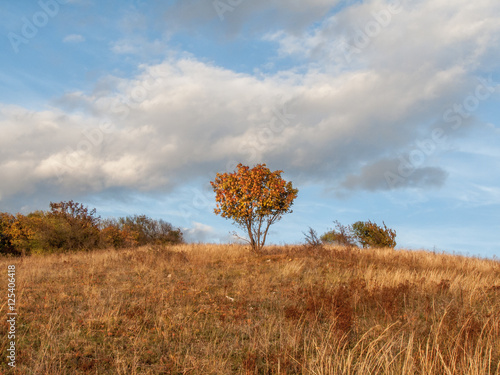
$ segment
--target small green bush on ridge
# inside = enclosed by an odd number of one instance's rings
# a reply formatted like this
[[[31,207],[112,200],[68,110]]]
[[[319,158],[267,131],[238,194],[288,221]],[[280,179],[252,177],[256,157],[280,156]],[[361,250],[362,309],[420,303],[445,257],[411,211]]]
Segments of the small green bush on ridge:
[[[383,226],[380,226],[370,221],[358,221],[349,226],[342,225],[339,221],[334,221],[335,225],[335,228],[323,234],[320,238],[324,243],[332,243],[344,246],[357,246],[365,248],[385,248],[383,247],[394,248],[396,245],[396,231],[387,227],[383,221]]]

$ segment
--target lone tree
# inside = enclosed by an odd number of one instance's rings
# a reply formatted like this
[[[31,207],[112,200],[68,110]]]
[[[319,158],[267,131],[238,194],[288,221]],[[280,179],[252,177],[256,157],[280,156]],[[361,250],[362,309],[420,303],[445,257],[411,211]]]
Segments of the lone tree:
[[[239,226],[248,232],[249,239],[245,239],[250,245],[254,252],[259,253],[264,245],[269,228],[274,223],[280,220],[283,214],[292,212],[291,207],[295,198],[297,197],[298,189],[294,189],[291,182],[287,182],[281,178],[281,169],[273,172],[263,164],[258,164],[253,169],[240,163],[237,167],[237,171],[232,173],[217,174],[215,180],[211,184],[216,195],[216,203],[215,213],[225,218],[231,219]]]

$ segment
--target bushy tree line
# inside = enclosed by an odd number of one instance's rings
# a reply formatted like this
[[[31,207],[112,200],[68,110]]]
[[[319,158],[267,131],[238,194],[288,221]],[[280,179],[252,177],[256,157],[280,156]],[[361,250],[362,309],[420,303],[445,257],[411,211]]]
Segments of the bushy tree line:
[[[140,246],[148,244],[174,244],[183,242],[183,236],[181,230],[162,220],[156,220],[143,215],[109,219],[104,220],[97,216],[95,209],[90,210],[82,204],[71,201],[68,202],[51,203],[49,211],[36,211],[26,215],[18,214],[0,213],[0,253],[17,255],[28,254],[86,250],[111,247],[119,248]]]
[[[385,248],[383,247],[394,248],[396,245],[396,231],[387,227],[385,223],[381,226],[369,221],[359,221],[347,226],[342,224],[338,221],[333,221],[336,227],[325,233],[318,239],[315,231],[311,227],[306,235],[306,241],[311,245],[316,246],[322,243],[328,243],[343,246],[356,246],[366,248]]]

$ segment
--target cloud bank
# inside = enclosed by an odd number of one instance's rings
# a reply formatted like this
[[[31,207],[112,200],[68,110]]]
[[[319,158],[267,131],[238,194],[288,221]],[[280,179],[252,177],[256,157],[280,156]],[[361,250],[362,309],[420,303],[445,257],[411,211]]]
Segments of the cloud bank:
[[[476,127],[474,98],[480,103],[498,93],[496,83],[487,80],[488,73],[496,63],[493,57],[498,55],[500,28],[497,17],[500,5],[493,1],[446,1],[388,2],[376,0],[339,7],[336,1],[318,0],[307,4],[297,2],[271,1],[242,2],[233,12],[225,14],[229,33],[239,31],[258,14],[277,15],[275,30],[263,33],[261,25],[254,23],[251,29],[264,41],[275,43],[279,51],[278,59],[292,59],[296,66],[269,74],[239,73],[186,54],[176,54],[156,64],[142,64],[134,77],[104,76],[89,92],[74,91],[54,100],[51,106],[41,112],[10,105],[0,105],[0,151],[0,201],[20,199],[36,191],[63,196],[74,194],[82,195],[113,190],[151,192],[167,192],[186,182],[232,168],[238,162],[253,164],[264,162],[301,182],[320,181],[331,188],[347,191],[356,190],[378,191],[411,187],[435,188],[445,185],[448,172],[431,162],[441,146],[436,141],[432,150],[418,145],[434,139],[436,129],[440,129],[439,140],[464,136],[463,130]],[[184,1],[167,10],[168,17],[175,17],[178,27],[202,20],[209,2]],[[111,48],[118,54],[133,52],[118,41]],[[81,41],[78,35],[68,35],[67,41]],[[411,165],[405,171],[402,159]],[[399,183],[391,183],[390,175]]]

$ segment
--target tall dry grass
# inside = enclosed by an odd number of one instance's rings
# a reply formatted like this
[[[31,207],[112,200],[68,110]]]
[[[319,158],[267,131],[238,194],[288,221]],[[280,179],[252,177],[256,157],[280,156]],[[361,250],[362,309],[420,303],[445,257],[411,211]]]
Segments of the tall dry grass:
[[[500,263],[495,261],[424,252],[383,249],[367,250],[334,248],[316,249],[299,246],[268,247],[264,256],[254,257],[246,247],[226,245],[181,245],[167,248],[155,247],[5,259],[0,259],[0,269],[5,270],[0,285],[3,295],[7,290],[7,264],[16,264],[18,317],[16,374],[426,374],[500,374]],[[7,350],[7,319],[1,319],[1,353]],[[1,372],[10,373],[4,357],[0,366]],[[6,316],[6,301],[2,298],[1,315]]]

